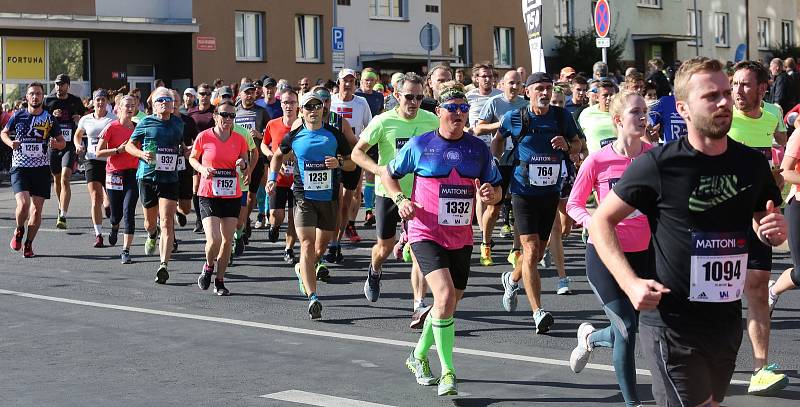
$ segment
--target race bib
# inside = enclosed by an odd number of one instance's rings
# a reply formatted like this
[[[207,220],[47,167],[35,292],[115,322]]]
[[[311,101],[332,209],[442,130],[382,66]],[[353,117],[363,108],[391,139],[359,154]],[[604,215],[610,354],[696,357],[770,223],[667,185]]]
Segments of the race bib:
[[[211,179],[212,193],[214,197],[232,197],[236,195],[237,177],[236,171],[232,169],[216,169]]]
[[[255,115],[245,115],[243,116],[237,116],[234,121],[237,124],[249,131],[255,129],[255,125],[256,119]]]
[[[332,188],[332,170],[327,168],[324,161],[307,161],[304,163],[303,186],[305,191],[313,191],[328,190]]]
[[[123,176],[112,173],[107,173],[105,182],[107,190],[123,190]]]
[[[468,185],[455,185],[441,184],[439,188],[438,213],[438,224],[446,226],[458,226],[471,225],[472,215],[472,207],[475,194],[474,186]]]
[[[89,143],[86,153],[86,158],[89,159],[96,159],[97,157],[96,149],[97,145]]]
[[[609,138],[601,140],[600,139],[600,143],[599,143],[601,148],[604,147],[609,144],[614,143],[612,142],[616,140],[616,138]]]
[[[177,148],[167,147],[158,147],[156,155],[156,171],[175,171],[177,163]]]
[[[44,156],[44,145],[41,139],[35,138],[21,138],[21,151],[23,156],[30,158],[40,158]]]
[[[561,159],[556,155],[537,154],[532,156],[528,168],[530,185],[542,187],[556,185],[558,181],[561,171]]]
[[[742,295],[746,276],[748,255],[746,234],[741,232],[711,233],[693,232],[692,239],[691,274],[689,300],[697,302],[730,302],[740,300]]]
[[[632,219],[641,216],[645,216],[637,209],[632,212],[632,213],[628,215],[625,219]],[[620,179],[621,178],[613,178],[608,180],[609,187],[609,191],[612,191],[615,185]]]
[[[60,128],[60,132],[62,136],[66,142],[71,142],[72,140],[72,129],[70,128]]]
[[[178,171],[182,171],[186,169],[186,160],[184,156],[183,155],[179,155],[177,158],[176,168]]]

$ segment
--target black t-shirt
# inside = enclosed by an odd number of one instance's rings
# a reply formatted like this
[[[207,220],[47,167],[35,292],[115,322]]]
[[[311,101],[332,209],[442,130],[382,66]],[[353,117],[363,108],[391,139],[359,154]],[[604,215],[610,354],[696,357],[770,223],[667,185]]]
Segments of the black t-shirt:
[[[77,124],[72,118],[72,116],[77,115],[82,116],[86,114],[87,110],[80,98],[71,94],[67,94],[67,98],[63,99],[58,98],[54,93],[45,97],[43,104],[44,110],[45,110],[52,114],[56,110],[60,109],[61,113],[60,116],[55,116],[59,123],[62,129],[69,129],[71,133],[72,138],[77,130]]]
[[[436,110],[435,109],[439,104],[437,100],[433,98],[426,97],[421,101],[420,108],[422,109],[430,112],[434,114],[436,114]]]
[[[372,93],[368,94],[359,89],[355,93],[356,96],[364,97],[367,101],[373,118],[382,112],[384,104],[384,98],[382,93],[374,91]]]
[[[768,200],[780,205],[781,194],[774,181],[768,163],[762,154],[729,138],[726,152],[717,156],[708,156],[693,149],[685,136],[678,141],[654,148],[633,162],[613,189],[622,200],[647,215],[653,235],[652,240],[655,250],[655,270],[639,271],[642,278],[654,278],[672,291],[663,296],[656,310],[641,312],[640,321],[644,324],[654,326],[666,326],[676,329],[692,329],[707,332],[719,327],[741,323],[741,301],[721,302],[700,302],[689,300],[692,251],[702,252],[702,244],[711,240],[701,240],[701,236],[710,236],[714,233],[724,233],[728,236],[736,236],[736,245],[746,245],[747,230],[752,230],[752,219],[755,212],[764,211]],[[699,239],[694,244],[693,237]]]
[[[199,106],[196,106],[189,109],[188,116],[192,118],[199,133],[210,128],[214,127],[215,123],[213,115],[214,111],[214,107],[212,106],[205,110],[200,110]]]
[[[178,117],[182,120],[184,124],[183,129],[183,136],[182,141],[187,147],[191,147],[193,144],[195,139],[199,133],[195,122],[190,116],[183,114],[178,113]],[[187,160],[185,171],[187,173],[191,173],[194,171],[190,164],[189,166]]]

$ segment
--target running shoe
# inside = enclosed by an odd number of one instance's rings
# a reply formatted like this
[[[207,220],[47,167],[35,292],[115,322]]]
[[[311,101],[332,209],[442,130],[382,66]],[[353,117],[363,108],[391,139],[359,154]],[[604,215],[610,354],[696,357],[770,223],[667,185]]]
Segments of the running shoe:
[[[316,295],[312,295],[312,297],[309,302],[308,311],[311,319],[316,320],[321,319],[322,305]]]
[[[256,229],[262,229],[266,228],[268,224],[265,220],[265,217],[263,213],[260,213],[257,215],[257,219],[254,225],[255,230]]]
[[[296,277],[298,281],[298,286],[299,290],[302,295],[307,296],[307,293],[304,286],[299,263],[296,263],[294,267]]]
[[[23,256],[26,258],[32,258],[35,256],[33,251],[32,248],[32,242],[28,241],[24,243],[23,252]]]
[[[375,216],[371,210],[367,210],[365,214],[365,218],[364,225],[366,227],[372,227],[376,224],[376,220]]]
[[[67,221],[66,217],[60,216],[59,216],[57,220],[56,227],[58,229],[66,230],[67,228]]]
[[[768,284],[768,303],[770,312],[770,316],[772,316],[773,311],[778,299],[777,295],[773,297],[772,293],[771,292],[772,287],[775,285],[776,281],[774,280],[770,280]]]
[[[447,372],[439,378],[438,387],[438,396],[458,395],[457,380],[454,372]]]
[[[584,322],[580,325],[577,334],[577,344],[571,353],[569,362],[571,370],[575,373],[580,373],[584,368],[590,359],[591,357],[592,348],[588,342],[588,337],[595,329],[592,324]]]
[[[96,235],[95,237],[95,241],[93,247],[96,248],[100,248],[104,247],[104,240],[102,236],[103,235]]]
[[[327,283],[330,277],[330,273],[328,268],[324,263],[320,262],[318,262],[315,269],[316,279]]]
[[[569,283],[571,282],[571,278],[569,277],[565,277],[563,278],[559,278],[557,282],[556,293],[558,295],[567,295],[571,294],[571,289],[570,291]]]
[[[277,226],[270,226],[268,232],[268,239],[271,243],[275,243],[278,241],[279,237],[279,227]]]
[[[480,263],[484,266],[493,266],[494,264],[492,259],[491,244],[481,243]]]
[[[131,257],[128,249],[123,249],[120,256],[121,262],[121,264],[128,264],[132,263]]]
[[[414,374],[415,380],[419,385],[428,386],[434,385],[438,382],[437,378],[432,375],[429,362],[427,358],[421,359],[417,359],[414,355],[413,350],[405,362],[406,367]]]
[[[517,264],[521,256],[521,250],[519,249],[512,249],[509,253],[507,260],[515,269]]]
[[[348,224],[345,230],[345,235],[349,238],[351,243],[358,243],[362,241],[362,238],[359,236],[357,231],[354,225],[352,225]]]
[[[294,254],[293,249],[289,248],[284,250],[284,262],[291,265],[295,264],[295,258]]]
[[[750,384],[748,388],[748,394],[753,395],[769,395],[784,388],[788,383],[788,377],[784,374],[775,372],[779,367],[775,364],[770,364],[753,373],[750,380]]]
[[[112,227],[108,237],[108,241],[110,246],[115,246],[118,241],[118,236],[119,228],[114,228]]]
[[[420,329],[424,326],[424,322],[432,308],[432,306],[426,306],[423,302],[413,312],[409,326],[412,329]]]
[[[219,280],[215,280],[214,283],[214,293],[218,296],[229,296],[230,294],[229,290],[225,287],[224,282],[225,281]]]
[[[251,221],[248,216],[248,220],[247,218],[246,221],[243,232],[243,236],[245,236],[249,241],[249,239],[251,236],[252,232]]]
[[[174,236],[173,235],[172,249],[171,253],[176,253],[178,252],[178,248],[179,240]]]
[[[365,282],[364,287],[364,293],[366,298],[371,302],[377,302],[379,298],[380,294],[380,274],[376,273],[371,263],[368,268],[368,276]]]
[[[513,238],[513,228],[509,225],[502,225],[500,231],[500,236],[503,238]]]
[[[12,236],[10,243],[11,250],[18,251],[23,248],[22,247],[22,241],[24,234],[24,228],[17,228]]]
[[[511,279],[512,272],[504,272],[501,277],[501,281],[504,289],[504,293],[502,299],[502,306],[506,312],[514,312],[517,307],[517,293],[520,288],[518,283],[513,283]]]
[[[542,258],[539,262],[538,264],[540,268],[545,269],[543,268],[548,268],[552,266],[552,256],[550,255],[550,251],[546,249],[544,254]]]
[[[159,267],[156,274],[155,283],[160,284],[166,284],[166,283],[169,278],[169,274],[167,270],[167,264],[163,262],[162,262]]]
[[[535,330],[537,334],[542,334],[547,332],[554,323],[554,320],[551,314],[547,312],[540,308],[533,315],[534,320],[535,324]]]
[[[204,233],[202,222],[198,219],[195,223],[195,226],[192,232],[200,234]]]
[[[145,255],[150,256],[154,255],[156,253],[157,245],[156,239],[148,237],[145,242],[144,249],[144,251]]]
[[[329,245],[328,247],[328,251],[323,257],[323,258],[326,262],[334,264],[337,263],[337,257],[338,259],[337,252],[341,250],[338,246],[334,245]]]
[[[203,290],[209,289],[214,271],[214,269],[207,264],[204,263],[201,273],[198,278],[197,283],[199,287]]]
[[[234,249],[233,251],[235,256],[241,256],[244,252],[245,249],[243,241],[243,236],[238,238],[234,239]]]
[[[180,212],[176,212],[176,216],[178,224],[178,225],[182,227],[186,225],[187,224],[187,220],[186,215],[185,215]]]

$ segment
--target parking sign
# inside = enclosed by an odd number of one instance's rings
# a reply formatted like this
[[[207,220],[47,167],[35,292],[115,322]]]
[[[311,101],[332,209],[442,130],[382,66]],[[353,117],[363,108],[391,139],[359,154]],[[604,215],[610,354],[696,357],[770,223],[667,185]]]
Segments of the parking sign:
[[[332,51],[344,51],[345,47],[344,38],[344,27],[332,27]]]

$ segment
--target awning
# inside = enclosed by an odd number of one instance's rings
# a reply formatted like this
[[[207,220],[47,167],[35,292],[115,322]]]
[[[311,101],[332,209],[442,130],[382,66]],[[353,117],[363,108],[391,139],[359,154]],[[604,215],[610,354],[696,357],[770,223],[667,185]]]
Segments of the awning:
[[[634,41],[644,41],[642,40],[651,41],[663,42],[686,41],[694,41],[696,37],[688,35],[668,34],[632,34],[630,38]]]
[[[378,61],[386,63],[412,63],[419,62],[423,63],[427,62],[428,56],[427,54],[386,53],[362,53],[359,57],[360,63]],[[457,62],[457,58],[452,56],[440,55],[432,55],[430,57],[432,62],[448,62],[453,63]]]
[[[188,19],[167,19],[136,17],[102,16],[68,15],[44,14],[14,13],[0,12],[0,29],[44,30],[87,31],[141,32],[170,34],[171,33],[199,33],[199,26],[194,18]]]

